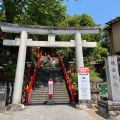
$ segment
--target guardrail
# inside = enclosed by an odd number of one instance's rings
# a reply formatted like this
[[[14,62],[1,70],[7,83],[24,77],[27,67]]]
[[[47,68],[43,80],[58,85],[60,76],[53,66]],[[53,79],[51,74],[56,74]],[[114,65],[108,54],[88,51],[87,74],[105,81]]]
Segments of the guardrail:
[[[38,52],[37,54],[39,55],[38,61],[34,70],[33,76],[31,78],[29,85],[28,84],[25,90],[25,103],[28,103],[29,99],[32,89],[33,84],[35,80],[38,69],[40,65],[40,62],[42,58],[42,52]]]
[[[60,55],[61,54],[58,54],[58,58],[63,72],[66,82],[68,89],[68,90],[70,94],[71,103],[72,102],[76,102],[76,98],[75,100],[76,96],[76,92],[74,88],[72,86],[70,82],[70,79],[66,71],[64,64]]]

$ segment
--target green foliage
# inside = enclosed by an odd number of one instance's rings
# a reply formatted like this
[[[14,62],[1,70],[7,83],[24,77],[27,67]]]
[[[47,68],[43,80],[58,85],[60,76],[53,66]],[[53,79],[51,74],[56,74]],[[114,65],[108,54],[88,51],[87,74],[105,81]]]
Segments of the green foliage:
[[[102,78],[99,76],[94,67],[90,67],[90,80],[97,80],[95,81],[100,80],[102,81]]]
[[[3,64],[3,67],[6,72],[1,76],[2,81],[3,80],[7,79],[8,80],[14,81],[15,77],[16,66],[15,65]]]
[[[22,0],[17,1],[19,0],[3,0],[1,8],[2,8],[1,11],[5,11],[6,22],[13,23],[14,22],[14,18],[17,17],[18,17],[19,20],[19,15],[23,15],[25,10],[24,7],[26,6],[27,2],[27,0],[21,1]]]
[[[66,8],[65,6],[61,6],[63,5],[59,2],[55,0],[51,0],[49,1],[43,0],[38,2],[37,0],[30,0],[28,6],[27,10],[26,14],[27,12],[27,17],[25,21],[26,21],[27,24],[33,24],[48,25],[55,25],[53,26],[59,25],[57,24],[65,19],[65,14]]]
[[[81,15],[81,19],[79,24],[81,25],[79,26],[94,26],[95,24],[92,18],[88,15],[84,13],[84,14]]]
[[[106,58],[109,54],[108,49],[106,48],[101,47],[99,43],[98,43],[96,48],[94,50],[94,54],[93,52],[94,59],[96,62],[105,60]]]
[[[100,33],[100,41],[99,42],[101,46],[102,47],[107,49],[110,54],[110,43],[108,31],[104,30],[101,30]]]
[[[63,21],[58,25],[63,26],[94,26],[95,24],[92,18],[88,15],[84,13],[85,14],[80,15],[76,15],[72,16],[66,15],[66,17],[65,21]]]
[[[77,73],[73,73],[70,78],[71,83],[74,89],[75,88],[77,91],[78,87],[78,74]]]

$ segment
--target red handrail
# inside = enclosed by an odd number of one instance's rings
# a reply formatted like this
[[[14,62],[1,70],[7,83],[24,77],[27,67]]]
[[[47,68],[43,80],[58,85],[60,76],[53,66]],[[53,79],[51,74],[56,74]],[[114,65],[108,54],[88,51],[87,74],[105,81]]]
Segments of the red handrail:
[[[31,78],[29,85],[28,84],[25,90],[25,103],[28,103],[31,92],[33,84],[35,80],[38,69],[40,65],[40,62],[42,58],[42,52],[36,54],[40,55],[39,56],[38,61],[34,70],[33,76]]]
[[[58,58],[63,72],[66,82],[70,95],[71,99],[71,102],[76,102],[76,98],[75,100],[76,96],[76,92],[74,88],[72,86],[70,82],[70,79],[68,75],[67,74],[64,64],[60,55],[61,54],[58,54]]]

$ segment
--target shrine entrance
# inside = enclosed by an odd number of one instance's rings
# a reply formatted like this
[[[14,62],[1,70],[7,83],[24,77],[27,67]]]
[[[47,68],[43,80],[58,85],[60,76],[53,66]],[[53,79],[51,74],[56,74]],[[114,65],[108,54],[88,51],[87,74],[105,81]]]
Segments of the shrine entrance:
[[[76,58],[77,68],[80,67],[84,67],[83,55],[83,51],[82,48],[85,47],[87,48],[96,47],[96,42],[86,42],[86,40],[81,40],[81,34],[98,34],[99,32],[100,26],[96,26],[90,27],[89,26],[85,27],[62,27],[46,26],[42,26],[36,25],[38,26],[32,25],[21,25],[17,24],[3,23],[1,21],[0,25],[3,32],[14,33],[20,34],[20,38],[15,38],[15,40],[3,40],[3,45],[8,46],[19,46],[19,50],[18,55],[17,65],[15,79],[13,95],[12,104],[19,104],[21,103],[21,99],[23,80],[24,72],[26,56],[26,50],[27,46],[34,47],[71,47],[75,47]],[[28,39],[28,34],[32,34],[47,35],[48,37],[48,41],[35,41],[31,39]],[[74,40],[66,41],[68,42],[55,41],[55,36],[58,35],[74,35]]]

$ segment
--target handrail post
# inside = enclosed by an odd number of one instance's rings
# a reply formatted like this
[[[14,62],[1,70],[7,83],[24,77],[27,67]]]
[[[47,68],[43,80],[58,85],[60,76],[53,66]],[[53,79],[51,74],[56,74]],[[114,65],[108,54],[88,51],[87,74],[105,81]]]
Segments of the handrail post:
[[[75,102],[75,92],[76,91],[72,90],[71,102]]]
[[[28,84],[25,90],[25,103],[28,103],[29,95],[29,89]]]

